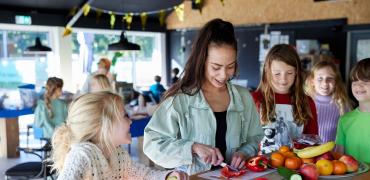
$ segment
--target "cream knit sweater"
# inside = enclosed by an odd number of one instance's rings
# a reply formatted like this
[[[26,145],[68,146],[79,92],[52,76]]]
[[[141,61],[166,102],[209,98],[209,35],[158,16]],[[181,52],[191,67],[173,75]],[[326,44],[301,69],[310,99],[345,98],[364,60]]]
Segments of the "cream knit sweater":
[[[150,169],[150,168],[143,165],[132,162],[128,152],[119,147],[116,150],[109,158],[110,164],[104,156],[101,150],[94,144],[86,142],[87,143],[80,143],[72,145],[71,149],[67,155],[65,160],[63,169],[58,176],[58,180],[76,180],[80,179],[107,180],[115,179],[134,180],[150,180],[148,179],[156,180],[165,179],[166,175],[171,171],[162,171]]]

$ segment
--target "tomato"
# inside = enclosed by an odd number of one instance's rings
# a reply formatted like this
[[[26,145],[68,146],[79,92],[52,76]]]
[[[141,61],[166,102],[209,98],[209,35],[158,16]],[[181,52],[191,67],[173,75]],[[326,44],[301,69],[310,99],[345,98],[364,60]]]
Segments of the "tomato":
[[[223,176],[227,178],[236,177],[243,175],[247,172],[247,170],[243,169],[242,169],[238,171],[233,171],[231,170],[226,166],[222,168],[221,173]]]
[[[296,154],[294,152],[288,151],[283,153],[282,154],[286,157],[284,158],[292,157],[296,157]]]
[[[270,160],[270,164],[274,167],[279,167],[284,165],[285,158],[284,155],[278,152],[275,152],[271,154]]]
[[[279,148],[279,152],[282,153],[289,152],[290,150],[291,149],[287,146],[282,146]]]
[[[296,169],[300,168],[300,167],[302,163],[300,158],[296,157],[288,157],[285,161],[285,167],[292,170],[296,170]]]

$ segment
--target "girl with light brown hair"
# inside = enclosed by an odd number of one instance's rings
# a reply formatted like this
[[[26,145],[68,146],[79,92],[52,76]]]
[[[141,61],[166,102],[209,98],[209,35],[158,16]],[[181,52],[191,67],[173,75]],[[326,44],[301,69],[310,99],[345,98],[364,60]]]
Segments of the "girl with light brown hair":
[[[312,99],[305,95],[303,88],[303,79],[302,75],[303,71],[301,65],[299,57],[295,49],[289,45],[283,44],[278,44],[271,48],[265,59],[261,80],[257,90],[252,95],[258,110],[260,111],[260,117],[261,123],[265,132],[265,135],[260,144],[260,153],[265,154],[279,149],[279,147],[285,145],[291,147],[293,146],[293,139],[297,138],[302,134],[318,134],[317,118],[315,105]]]
[[[51,138],[53,134],[55,128],[61,125],[65,120],[67,116],[67,105],[65,101],[58,99],[62,94],[63,80],[56,77],[48,78],[45,88],[44,99],[38,101],[37,106],[35,110],[35,126],[43,129],[43,138]]]

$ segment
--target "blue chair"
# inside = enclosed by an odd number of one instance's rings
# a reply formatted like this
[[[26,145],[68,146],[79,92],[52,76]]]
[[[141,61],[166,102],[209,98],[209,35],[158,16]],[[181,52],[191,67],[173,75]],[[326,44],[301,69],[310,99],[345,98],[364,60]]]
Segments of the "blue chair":
[[[27,127],[27,139],[26,137],[27,146],[28,148],[29,143],[30,129],[33,129],[33,133],[34,139],[39,139],[41,144],[43,139],[44,140],[43,136],[43,132],[42,128],[39,128],[35,126],[32,124],[28,124]]]
[[[144,130],[146,126],[149,122],[151,118],[150,116],[142,119],[134,120],[132,122],[130,129],[131,136],[132,138],[136,137],[140,137],[144,135]],[[128,144],[128,149],[129,155],[131,152],[131,146],[132,145]]]

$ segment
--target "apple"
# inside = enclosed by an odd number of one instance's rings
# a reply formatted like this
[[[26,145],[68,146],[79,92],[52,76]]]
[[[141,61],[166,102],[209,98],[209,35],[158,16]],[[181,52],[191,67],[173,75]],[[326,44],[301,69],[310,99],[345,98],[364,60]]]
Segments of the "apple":
[[[359,166],[359,164],[357,160],[351,156],[349,155],[344,155],[340,157],[339,161],[341,161],[346,164],[347,170],[347,172],[354,172],[358,170]]]
[[[299,171],[301,175],[302,175],[304,180],[317,180],[319,177],[319,171],[315,164],[307,163],[309,164],[304,164],[300,167]]]
[[[335,159],[334,158],[331,152],[327,152],[323,154],[316,157],[315,160],[316,162],[322,159],[325,159],[330,161]]]

